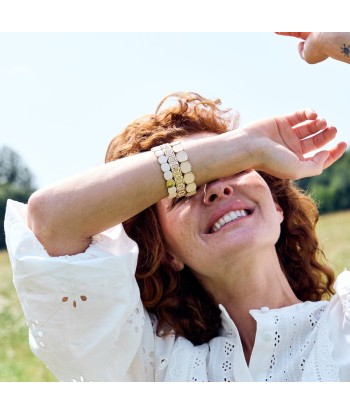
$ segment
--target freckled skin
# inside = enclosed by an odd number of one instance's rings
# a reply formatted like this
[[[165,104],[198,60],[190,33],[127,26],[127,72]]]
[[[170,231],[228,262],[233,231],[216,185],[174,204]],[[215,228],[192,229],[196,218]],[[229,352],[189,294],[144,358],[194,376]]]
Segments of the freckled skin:
[[[160,222],[168,248],[169,253],[175,258],[177,266],[180,270],[183,263],[188,265],[195,274],[212,276],[224,273],[244,257],[252,255],[258,255],[259,251],[264,252],[268,255],[275,252],[275,245],[280,233],[280,224],[283,219],[283,214],[276,204],[266,183],[256,171],[252,170],[241,174],[216,181],[208,185],[205,196],[203,185],[194,197],[177,205],[175,208],[168,210],[169,202],[166,198],[157,204]],[[226,225],[216,233],[207,234],[208,219],[212,212],[233,200],[244,203],[254,208],[253,214]],[[215,201],[208,203],[210,194],[216,194],[220,195]],[[226,193],[222,190],[226,188]]]

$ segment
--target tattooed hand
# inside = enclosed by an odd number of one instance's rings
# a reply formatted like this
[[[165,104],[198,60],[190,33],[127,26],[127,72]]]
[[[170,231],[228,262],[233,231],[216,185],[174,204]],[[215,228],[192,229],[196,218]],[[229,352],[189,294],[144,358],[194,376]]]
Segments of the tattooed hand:
[[[350,64],[350,32],[275,32],[276,34],[295,37],[304,40],[299,43],[298,47],[301,58],[310,64],[318,63],[330,57],[336,60]]]

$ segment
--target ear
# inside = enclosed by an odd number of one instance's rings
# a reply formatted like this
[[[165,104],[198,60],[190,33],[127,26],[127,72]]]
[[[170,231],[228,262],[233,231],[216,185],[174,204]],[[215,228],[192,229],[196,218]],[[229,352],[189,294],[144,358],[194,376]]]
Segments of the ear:
[[[179,272],[183,270],[184,268],[184,263],[177,258],[173,255],[168,252],[166,252],[166,264],[172,268],[175,271]]]
[[[284,219],[284,214],[282,209],[280,205],[276,203],[275,202],[276,209],[279,214],[280,218],[280,223],[282,223]]]

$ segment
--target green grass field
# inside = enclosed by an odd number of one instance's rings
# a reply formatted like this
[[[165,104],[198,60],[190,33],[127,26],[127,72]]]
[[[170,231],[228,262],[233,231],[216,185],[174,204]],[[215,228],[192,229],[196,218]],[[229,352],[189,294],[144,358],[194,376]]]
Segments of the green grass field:
[[[350,270],[350,211],[334,213],[321,216],[317,229],[318,234],[325,253],[329,262],[329,264],[338,275],[341,272],[346,268]]]
[[[0,349],[0,381],[54,381],[55,379],[41,362],[32,353],[29,347],[27,326],[12,281],[12,273],[9,262],[7,251],[0,251]]]
[[[46,368],[32,353],[28,344],[28,336],[27,327],[22,312],[12,281],[12,273],[9,263],[8,256],[6,251],[0,251],[0,339],[1,343],[0,350],[0,381],[25,381],[29,382],[56,381]],[[346,266],[350,269],[350,211],[326,215],[322,216],[318,225],[317,230],[323,247],[330,264],[338,275]]]

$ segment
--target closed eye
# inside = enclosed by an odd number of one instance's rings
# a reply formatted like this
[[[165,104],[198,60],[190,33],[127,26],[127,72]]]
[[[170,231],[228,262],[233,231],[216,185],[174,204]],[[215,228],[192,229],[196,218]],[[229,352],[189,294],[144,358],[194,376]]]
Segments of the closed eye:
[[[233,177],[236,177],[240,175],[246,174],[252,171],[252,169],[249,169],[245,170],[238,172],[233,175]]]
[[[171,199],[171,201],[167,209],[168,212],[176,207],[180,206],[181,204],[188,203],[194,195],[191,196],[187,196],[189,197],[184,196],[179,198],[175,198]]]
[[[173,198],[170,203],[167,209],[167,211],[169,211],[180,205],[189,201],[193,196],[188,196],[190,197],[182,196],[184,197],[177,198]],[[236,177],[241,175],[246,174],[254,170],[250,169],[247,169],[249,170],[244,170],[236,173],[232,175],[232,177]],[[202,189],[205,193],[205,189],[206,185],[211,183],[210,181],[209,183],[201,185],[197,190],[197,195]]]

